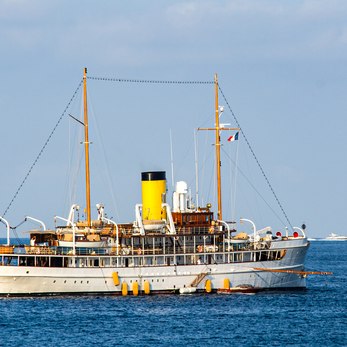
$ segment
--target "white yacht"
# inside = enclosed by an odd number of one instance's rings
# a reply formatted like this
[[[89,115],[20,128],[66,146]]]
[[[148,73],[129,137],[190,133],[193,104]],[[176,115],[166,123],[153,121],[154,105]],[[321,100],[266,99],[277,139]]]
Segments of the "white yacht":
[[[160,293],[179,293],[186,294],[219,292],[228,293],[243,291],[247,292],[272,289],[306,288],[306,276],[314,273],[305,271],[305,257],[310,244],[302,228],[294,227],[291,232],[274,233],[271,227],[258,228],[251,219],[242,219],[253,227],[250,234],[236,230],[236,223],[223,220],[221,205],[221,178],[220,165],[216,165],[218,204],[217,214],[213,212],[210,205],[193,207],[190,203],[189,187],[184,181],[177,182],[171,205],[166,202],[166,171],[141,172],[142,200],[135,206],[134,221],[122,224],[106,218],[103,204],[97,204],[97,220],[92,220],[91,215],[89,163],[88,116],[86,106],[84,115],[85,135],[86,199],[86,220],[79,220],[77,213],[79,206],[74,203],[67,218],[56,217],[63,222],[53,230],[30,230],[30,245],[11,245],[9,224],[4,218],[0,217],[7,226],[7,244],[0,247],[0,295],[108,294],[133,295]],[[215,93],[216,97],[215,126],[209,129],[216,133],[216,160],[220,164],[220,145],[219,134],[221,130],[239,130],[235,128],[226,128],[219,123],[218,91],[218,81],[215,75]],[[83,77],[84,95],[84,105],[87,106],[87,72],[85,68]]]

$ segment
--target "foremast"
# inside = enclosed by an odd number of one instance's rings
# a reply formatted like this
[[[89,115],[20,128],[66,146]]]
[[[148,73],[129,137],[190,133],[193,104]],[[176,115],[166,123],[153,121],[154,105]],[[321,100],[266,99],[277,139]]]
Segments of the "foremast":
[[[90,180],[89,157],[89,139],[88,118],[87,95],[87,68],[84,68],[83,81],[83,90],[84,112],[84,133],[85,137],[84,141],[85,151],[85,168],[86,190],[86,216],[87,226],[91,226],[91,214],[90,191]]]

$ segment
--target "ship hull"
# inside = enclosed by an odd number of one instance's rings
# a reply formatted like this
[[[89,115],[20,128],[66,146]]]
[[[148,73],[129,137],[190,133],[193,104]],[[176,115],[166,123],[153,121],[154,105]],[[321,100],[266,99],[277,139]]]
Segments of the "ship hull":
[[[189,288],[199,275],[204,274],[201,282],[195,285],[197,292],[206,292],[206,283],[209,279],[212,292],[222,288],[226,278],[230,281],[230,287],[248,286],[257,290],[306,288],[306,277],[294,271],[304,271],[304,261],[308,245],[300,247],[287,248],[286,254],[281,260],[267,261],[255,261],[236,263],[181,265],[130,267],[65,267],[61,268],[49,267],[19,266],[0,266],[0,295],[4,296],[19,295],[50,295],[73,294],[122,294],[123,283],[125,283],[128,295],[133,295],[134,282],[138,282],[138,294],[144,293],[145,282],[149,283],[150,293],[178,293],[181,288]],[[284,271],[285,272],[272,272],[268,269]],[[117,273],[118,281],[114,280],[114,273]]]

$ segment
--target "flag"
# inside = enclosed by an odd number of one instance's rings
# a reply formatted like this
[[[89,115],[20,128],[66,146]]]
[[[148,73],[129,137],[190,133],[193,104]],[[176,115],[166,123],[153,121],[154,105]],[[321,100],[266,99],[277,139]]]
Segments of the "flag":
[[[228,140],[230,142],[238,140],[239,134],[239,132],[236,133],[236,134],[229,137]]]

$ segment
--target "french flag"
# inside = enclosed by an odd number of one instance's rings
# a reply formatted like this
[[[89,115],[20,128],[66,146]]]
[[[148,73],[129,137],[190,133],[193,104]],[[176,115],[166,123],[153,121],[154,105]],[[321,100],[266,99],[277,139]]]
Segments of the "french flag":
[[[236,133],[236,134],[229,137],[228,140],[230,142],[238,140],[239,136],[239,132]]]

